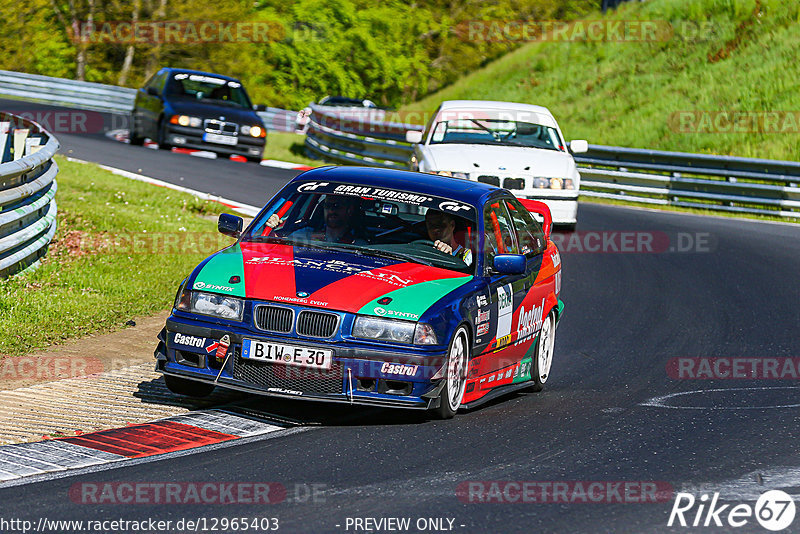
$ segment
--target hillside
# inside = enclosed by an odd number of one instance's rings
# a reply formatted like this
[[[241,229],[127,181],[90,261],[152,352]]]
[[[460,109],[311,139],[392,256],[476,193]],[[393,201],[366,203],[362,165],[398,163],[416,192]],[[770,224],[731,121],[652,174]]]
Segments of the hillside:
[[[459,98],[506,100],[547,105],[556,116],[567,139],[586,138],[590,143],[790,160],[800,160],[800,80],[796,74],[800,54],[800,2],[793,0],[653,0],[622,5],[604,20],[654,22],[659,29],[673,28],[672,36],[659,34],[658,40],[611,42],[605,41],[531,42],[435,94],[400,111],[433,111],[440,101]]]

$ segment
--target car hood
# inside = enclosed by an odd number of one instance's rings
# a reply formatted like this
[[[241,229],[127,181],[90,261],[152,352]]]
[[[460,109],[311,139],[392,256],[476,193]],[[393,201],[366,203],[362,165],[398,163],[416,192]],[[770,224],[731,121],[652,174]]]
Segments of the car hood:
[[[432,159],[432,170],[445,170],[470,173],[474,175],[498,173],[503,174],[522,173],[545,177],[561,177],[570,176],[575,166],[574,161],[570,154],[558,151],[538,148],[480,145],[442,144],[426,147]]]
[[[188,282],[190,288],[245,298],[400,319],[416,320],[433,304],[451,291],[472,280],[472,276],[440,268],[414,263],[332,250],[324,250],[279,244],[251,243],[242,242],[221,251],[208,258],[196,268]]]
[[[208,103],[200,103],[196,100],[172,97],[169,102],[172,109],[175,114],[188,115],[205,119],[212,119],[223,120],[240,124],[253,125],[257,125],[261,124],[261,120],[255,111],[250,109],[231,106],[220,105],[216,105]],[[224,120],[219,118],[224,116]]]

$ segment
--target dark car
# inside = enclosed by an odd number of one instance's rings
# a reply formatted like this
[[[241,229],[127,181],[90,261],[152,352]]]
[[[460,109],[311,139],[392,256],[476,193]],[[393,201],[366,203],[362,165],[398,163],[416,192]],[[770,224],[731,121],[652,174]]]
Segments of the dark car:
[[[160,148],[182,147],[213,151],[225,155],[240,155],[255,161],[260,161],[266,141],[266,130],[241,82],[233,78],[216,74],[182,69],[164,68],[152,76],[136,95],[129,138],[131,144],[140,145],[146,137],[156,141]]]

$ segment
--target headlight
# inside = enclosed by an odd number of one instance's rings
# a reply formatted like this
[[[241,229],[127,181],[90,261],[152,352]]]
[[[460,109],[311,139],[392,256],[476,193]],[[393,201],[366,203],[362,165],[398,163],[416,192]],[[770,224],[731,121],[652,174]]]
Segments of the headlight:
[[[253,137],[261,137],[265,136],[266,132],[264,129],[259,126],[254,126],[244,125],[240,128],[242,135],[249,135]]]
[[[193,127],[199,127],[202,125],[202,121],[200,118],[183,115],[173,115],[170,120],[171,123],[186,127],[188,126]]]
[[[556,190],[567,189],[574,189],[574,183],[572,179],[563,179],[559,177],[554,177],[550,178],[544,177],[538,177],[533,180],[534,188],[541,189],[552,189]]]
[[[175,307],[179,310],[222,318],[241,322],[243,315],[244,302],[242,299],[221,295],[185,289],[177,299]]]
[[[463,179],[469,179],[469,173],[461,172],[457,172],[445,170],[441,170],[434,173],[442,176],[453,177]]]
[[[426,324],[407,321],[386,319],[366,316],[358,316],[355,321],[352,334],[356,338],[372,339],[407,344],[436,344],[437,340],[435,334],[430,326]]]

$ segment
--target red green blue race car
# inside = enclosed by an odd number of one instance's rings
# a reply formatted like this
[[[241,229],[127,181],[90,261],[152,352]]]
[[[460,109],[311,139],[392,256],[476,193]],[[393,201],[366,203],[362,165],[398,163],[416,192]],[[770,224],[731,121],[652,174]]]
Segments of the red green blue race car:
[[[380,406],[428,409],[440,418],[451,418],[460,407],[471,407],[502,394],[525,387],[540,390],[549,378],[557,323],[562,316],[560,254],[548,236],[553,222],[546,204],[516,198],[507,190],[483,183],[396,170],[329,166],[298,175],[274,196],[244,231],[242,218],[221,214],[218,230],[237,239],[235,243],[202,261],[180,285],[172,313],[161,333],[155,355],[168,387],[178,394],[205,396],[218,386],[263,395]]]

